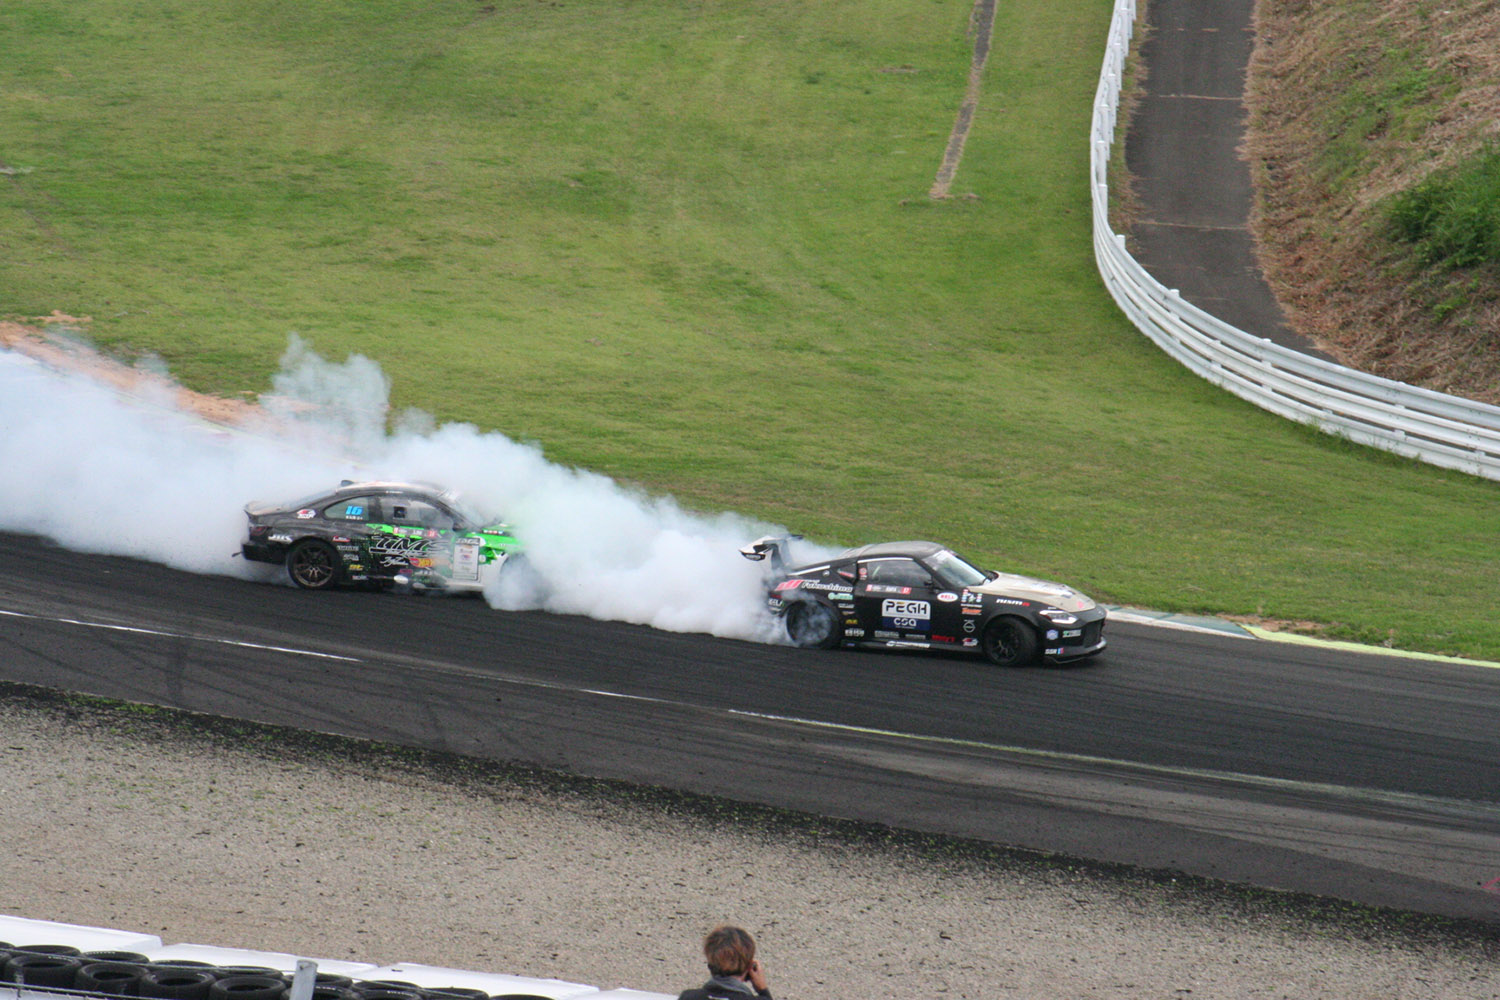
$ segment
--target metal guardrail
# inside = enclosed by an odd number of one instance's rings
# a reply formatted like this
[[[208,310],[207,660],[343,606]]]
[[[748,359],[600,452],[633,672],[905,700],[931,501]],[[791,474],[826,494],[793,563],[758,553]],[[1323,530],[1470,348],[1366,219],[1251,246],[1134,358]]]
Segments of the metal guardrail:
[[[1094,247],[1097,266],[1112,296],[1134,324],[1161,348],[1198,375],[1266,410],[1366,445],[1485,478],[1500,480],[1500,408],[1360,372],[1300,353],[1227,324],[1186,301],[1148,274],[1126,249],[1124,236],[1111,231],[1108,214],[1108,167],[1115,131],[1120,90],[1136,16],[1136,0],[1116,0],[1095,100],[1091,139],[1091,169]]]

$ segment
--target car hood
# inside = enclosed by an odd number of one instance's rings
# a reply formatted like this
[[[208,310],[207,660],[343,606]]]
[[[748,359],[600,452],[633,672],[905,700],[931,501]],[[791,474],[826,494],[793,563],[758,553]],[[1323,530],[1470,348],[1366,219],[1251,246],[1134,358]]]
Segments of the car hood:
[[[1071,612],[1087,611],[1096,607],[1096,603],[1090,598],[1063,584],[1031,578],[1019,575],[1002,573],[986,583],[968,588],[972,592],[996,596],[1010,597],[1039,602]]]

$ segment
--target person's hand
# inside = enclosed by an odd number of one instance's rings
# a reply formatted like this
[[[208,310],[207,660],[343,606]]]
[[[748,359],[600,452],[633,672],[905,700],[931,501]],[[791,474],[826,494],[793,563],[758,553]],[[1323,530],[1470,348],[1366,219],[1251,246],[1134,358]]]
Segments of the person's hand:
[[[763,968],[761,964],[758,960],[752,960],[748,973],[749,982],[758,992],[767,990],[767,983]]]

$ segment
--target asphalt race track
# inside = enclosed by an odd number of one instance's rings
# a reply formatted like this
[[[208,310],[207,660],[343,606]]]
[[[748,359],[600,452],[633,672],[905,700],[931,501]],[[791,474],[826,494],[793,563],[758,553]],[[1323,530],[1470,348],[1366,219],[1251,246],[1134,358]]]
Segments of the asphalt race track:
[[[1400,659],[1139,626],[1111,625],[1109,651],[1083,666],[1000,671],[975,658],[796,650],[550,614],[496,612],[479,600],[350,592],[322,594],[174,571],[151,563],[73,553],[36,538],[0,534],[0,679],[763,803],[803,811],[1500,923],[1500,896],[1482,887],[1500,874],[1500,670]]]

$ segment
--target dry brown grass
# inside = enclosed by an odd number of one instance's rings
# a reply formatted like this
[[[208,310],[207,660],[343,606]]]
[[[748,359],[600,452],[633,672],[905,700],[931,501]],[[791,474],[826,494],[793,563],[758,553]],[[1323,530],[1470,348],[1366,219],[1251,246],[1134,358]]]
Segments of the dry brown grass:
[[[1383,201],[1436,170],[1460,162],[1500,135],[1500,1],[1485,0],[1259,0],[1256,19],[1257,41],[1246,90],[1251,119],[1245,143],[1258,193],[1252,221],[1267,278],[1287,311],[1291,325],[1352,368],[1500,404],[1500,265],[1439,274],[1417,268],[1410,249],[1391,240],[1383,224]],[[1429,73],[1431,82],[1405,106],[1383,115],[1382,60],[1397,52],[1411,79]],[[1359,134],[1344,134],[1351,122],[1361,125]],[[1331,169],[1334,151],[1344,159]]]

